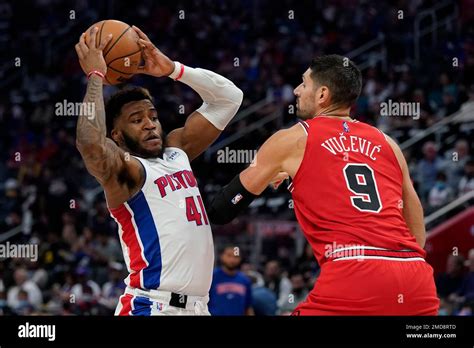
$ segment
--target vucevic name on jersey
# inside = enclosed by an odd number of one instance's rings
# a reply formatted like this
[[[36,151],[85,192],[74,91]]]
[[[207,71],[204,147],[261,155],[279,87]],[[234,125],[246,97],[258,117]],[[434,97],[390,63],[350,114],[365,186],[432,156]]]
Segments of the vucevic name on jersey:
[[[392,257],[401,255],[400,251],[413,251],[407,257],[424,257],[425,253],[409,230],[402,215],[402,187],[403,175],[399,164],[393,151],[384,134],[376,128],[358,121],[350,122],[328,117],[320,116],[300,123],[308,135],[303,161],[300,166],[291,185],[296,217],[313,249],[318,262],[322,264],[327,261],[328,248],[336,245],[334,252],[345,250],[356,250],[365,253],[359,258],[370,257]]]

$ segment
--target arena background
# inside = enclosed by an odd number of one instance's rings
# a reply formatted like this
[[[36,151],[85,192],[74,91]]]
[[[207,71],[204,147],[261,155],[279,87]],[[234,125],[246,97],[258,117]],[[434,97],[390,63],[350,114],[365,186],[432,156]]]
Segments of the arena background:
[[[217,190],[248,164],[248,156],[278,129],[296,123],[293,92],[312,57],[321,54],[337,53],[353,59],[363,71],[363,92],[353,112],[354,118],[377,126],[399,142],[407,158],[416,189],[424,205],[428,235],[427,245],[428,259],[434,268],[441,302],[440,315],[472,315],[474,295],[474,251],[474,202],[473,132],[474,124],[474,1],[284,1],[262,0],[220,1],[56,1],[52,0],[18,1],[0,0],[0,244],[38,245],[38,260],[21,257],[3,257],[0,263],[0,314],[5,315],[53,314],[58,315],[111,315],[123,288],[124,267],[115,224],[108,214],[103,193],[94,179],[86,171],[75,145],[76,116],[64,116],[57,110],[57,103],[82,101],[86,83],[74,50],[79,35],[94,22],[104,19],[117,19],[139,26],[166,55],[187,65],[211,69],[229,78],[244,91],[244,102],[237,116],[219,140],[192,164],[202,193],[208,203]],[[295,221],[290,194],[284,184],[277,190],[268,189],[246,213],[227,226],[213,228],[217,255],[226,244],[238,247],[243,263],[241,269],[253,280],[253,299],[270,298],[262,310],[255,308],[256,314],[286,315],[311,289],[318,275],[318,266]],[[200,97],[188,87],[165,78],[135,77],[130,83],[148,87],[156,99],[162,125],[168,131],[182,125],[187,115],[200,105]],[[381,116],[381,108],[390,101],[394,103],[414,103],[420,107],[420,114]],[[229,156],[219,157],[220,151],[236,151],[235,161]],[[106,87],[105,96],[113,93],[118,87]]]

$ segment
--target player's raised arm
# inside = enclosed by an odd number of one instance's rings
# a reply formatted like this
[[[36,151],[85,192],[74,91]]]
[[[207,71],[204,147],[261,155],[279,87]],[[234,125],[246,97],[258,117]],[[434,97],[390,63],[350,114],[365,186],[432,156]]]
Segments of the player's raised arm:
[[[208,210],[208,215],[212,223],[219,224],[225,224],[230,222],[241,212],[249,206],[251,202],[267,188],[270,184],[279,183],[289,175],[293,177],[298,169],[299,163],[296,163],[304,150],[306,136],[300,125],[296,125],[288,129],[281,130],[272,135],[260,148],[252,164],[238,175],[226,186],[221,191],[217,193]]]
[[[124,151],[117,146],[112,140],[106,137],[106,127],[105,110],[103,96],[103,78],[107,72],[107,68],[102,51],[112,37],[110,36],[103,40],[100,44],[96,42],[96,33],[99,28],[93,28],[89,36],[82,34],[79,42],[75,47],[81,66],[89,79],[87,86],[87,91],[84,99],[84,103],[93,104],[94,115],[84,114],[79,115],[76,133],[76,145],[85,163],[87,170],[105,187],[114,173],[126,177],[136,177],[136,181],[139,181],[139,174],[142,167],[135,161],[125,161],[125,156]],[[127,169],[130,169],[130,176],[122,172]],[[82,107],[83,112],[90,109],[86,107]]]
[[[139,42],[142,46],[145,63],[144,67],[139,67],[137,72],[143,73],[158,77],[163,76],[168,76],[187,85],[196,91],[203,100],[202,106],[188,116],[184,127],[171,131],[166,140],[167,146],[174,146],[183,149],[191,160],[195,158],[209,147],[217,138],[237,112],[241,104],[243,97],[243,92],[229,80],[218,74],[208,70],[188,67],[178,62],[173,62],[157,48],[153,44],[145,34],[138,28],[134,27],[140,38]]]

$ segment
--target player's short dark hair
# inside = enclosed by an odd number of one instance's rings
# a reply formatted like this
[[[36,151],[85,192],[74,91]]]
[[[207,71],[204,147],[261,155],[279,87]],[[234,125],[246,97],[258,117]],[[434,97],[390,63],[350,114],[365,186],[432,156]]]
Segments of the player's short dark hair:
[[[123,106],[124,105],[132,101],[149,100],[153,103],[154,102],[153,98],[150,93],[146,88],[134,86],[135,87],[131,87],[123,89],[110,96],[105,105],[106,119],[107,136],[110,137],[115,121],[120,114]]]
[[[324,85],[328,87],[331,93],[333,104],[338,104],[342,106],[350,106],[356,101],[360,94],[362,86],[362,79],[361,72],[353,62],[349,59],[339,55],[334,54],[328,55],[319,56],[313,59],[310,66],[311,71],[310,75],[316,85]]]

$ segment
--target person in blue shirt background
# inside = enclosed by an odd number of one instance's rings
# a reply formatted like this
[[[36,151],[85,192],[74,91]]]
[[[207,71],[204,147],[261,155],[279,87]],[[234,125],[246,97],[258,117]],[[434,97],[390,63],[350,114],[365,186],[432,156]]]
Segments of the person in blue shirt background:
[[[238,247],[230,246],[226,246],[220,255],[220,262],[221,266],[215,269],[213,275],[213,280],[209,294],[210,298],[208,306],[209,310],[212,315],[228,316],[253,315],[251,282],[245,274],[240,271],[240,266],[242,259],[240,255],[240,251]]]

